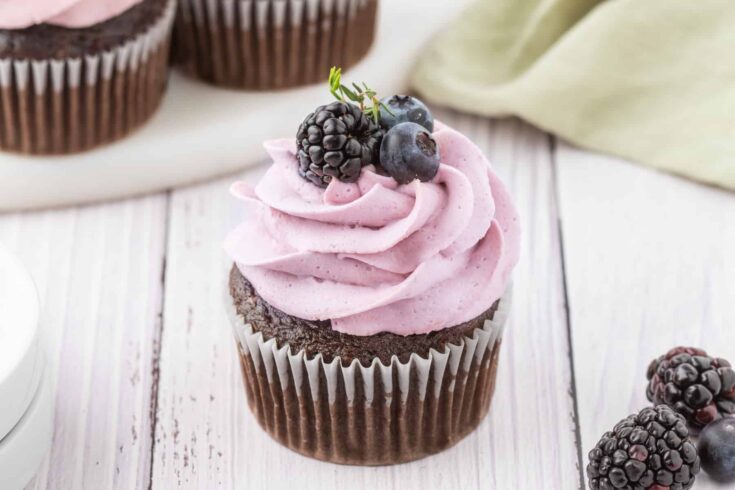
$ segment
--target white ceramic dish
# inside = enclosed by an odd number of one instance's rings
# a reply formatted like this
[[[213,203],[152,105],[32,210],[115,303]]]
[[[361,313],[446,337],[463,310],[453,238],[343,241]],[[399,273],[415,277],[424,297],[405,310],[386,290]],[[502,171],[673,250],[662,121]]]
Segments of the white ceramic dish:
[[[326,88],[327,72],[324,84],[277,92],[242,92],[212,87],[174,73],[160,111],[141,129],[122,141],[84,154],[51,158],[27,157],[0,152],[0,210],[46,207],[115,198],[173,187],[228,173],[262,161],[267,157],[261,145],[264,139],[294,135],[301,118],[330,97]],[[382,0],[380,6],[380,21],[375,44],[367,57],[345,76],[348,81],[366,81],[381,94],[388,95],[404,90],[416,57],[426,42],[469,4],[471,0]]]
[[[37,390],[42,370],[42,355],[39,339],[39,301],[32,279],[20,262],[6,250],[0,246],[0,442],[4,439],[26,411]]]
[[[53,395],[49,373],[45,370],[40,384],[26,412],[8,435],[0,441],[0,490],[22,490],[34,476],[49,450],[51,444],[53,432]]]

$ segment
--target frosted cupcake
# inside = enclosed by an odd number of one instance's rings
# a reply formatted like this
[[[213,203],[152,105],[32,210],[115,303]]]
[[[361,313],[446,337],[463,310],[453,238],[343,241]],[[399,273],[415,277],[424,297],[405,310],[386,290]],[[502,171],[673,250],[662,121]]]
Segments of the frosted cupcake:
[[[427,108],[414,98],[395,96],[379,103],[371,91],[343,96],[338,87],[335,93],[344,99],[316,109],[299,128],[298,138],[269,141],[264,144],[274,163],[256,187],[237,182],[231,190],[243,202],[249,217],[229,235],[224,248],[235,263],[230,271],[228,304],[240,350],[244,380],[250,407],[261,426],[279,442],[305,455],[338,463],[368,465],[392,464],[413,460],[444,450],[473,430],[486,415],[493,394],[503,327],[509,308],[509,277],[519,257],[519,232],[517,215],[507,191],[477,147],[456,131],[433,120]],[[373,108],[365,108],[366,100],[374,100]]]
[[[176,0],[6,0],[0,2],[0,149],[30,154],[62,154],[80,152],[121,138],[146,121],[159,106],[166,85],[170,37]]]
[[[349,68],[365,56],[373,42],[376,23],[378,0],[214,0],[205,2],[197,0],[180,0],[176,24],[175,47],[176,58],[188,74],[213,84],[251,90],[263,90],[293,87],[319,82],[332,65],[338,65]]]

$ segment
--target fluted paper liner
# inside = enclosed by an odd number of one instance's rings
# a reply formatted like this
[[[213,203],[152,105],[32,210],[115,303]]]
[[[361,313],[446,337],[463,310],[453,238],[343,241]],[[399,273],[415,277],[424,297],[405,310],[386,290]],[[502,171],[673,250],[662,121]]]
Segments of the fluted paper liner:
[[[325,81],[330,67],[336,65],[346,69],[355,64],[367,53],[374,39],[378,0],[180,0],[176,24],[175,47],[176,57],[188,73],[214,84],[247,89],[277,89]]]
[[[121,138],[148,119],[160,104],[166,86],[170,37],[175,11],[175,0],[169,0],[161,17],[147,30],[124,44],[109,51],[77,58],[36,60],[0,58],[0,149],[28,154],[62,154],[80,152]]]
[[[250,408],[263,429],[280,443],[307,456],[340,464],[381,465],[405,462],[421,458],[452,446],[477,427],[487,413],[494,390],[501,339],[511,300],[509,291],[500,301],[494,316],[458,345],[448,344],[442,352],[431,349],[426,358],[412,353],[408,362],[401,362],[395,355],[387,367],[376,358],[367,368],[356,360],[345,366],[339,357],[328,363],[319,354],[309,360],[304,351],[293,353],[288,345],[278,346],[275,339],[267,339],[244,321],[228,297],[229,310],[238,345],[245,387]]]

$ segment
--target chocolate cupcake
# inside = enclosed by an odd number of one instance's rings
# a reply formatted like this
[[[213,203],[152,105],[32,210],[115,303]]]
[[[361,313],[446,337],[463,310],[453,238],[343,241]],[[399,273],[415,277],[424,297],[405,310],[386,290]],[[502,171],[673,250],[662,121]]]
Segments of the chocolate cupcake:
[[[28,154],[66,154],[84,151],[121,138],[145,122],[158,108],[166,87],[170,38],[175,10],[175,0],[119,0],[100,2],[93,0],[60,0],[53,2],[36,2],[24,0],[10,0],[0,3],[0,149]]]
[[[231,191],[244,202],[249,217],[226,238],[225,249],[235,263],[230,273],[227,306],[234,324],[249,405],[260,425],[280,443],[307,456],[343,464],[380,465],[411,461],[450,447],[474,429],[486,415],[494,389],[503,327],[510,306],[509,276],[519,257],[518,217],[505,187],[478,148],[461,134],[434,121],[425,106],[413,98],[397,96],[380,103],[367,87],[365,93],[351,95],[359,105],[342,100],[316,109],[299,128],[297,141],[285,139],[265,143],[274,163],[256,187],[237,183]],[[372,109],[365,109],[366,98],[375,101]],[[338,76],[332,92],[340,93]]]
[[[175,58],[187,73],[213,84],[249,90],[281,89],[319,82],[332,65],[349,67],[357,63],[368,51],[373,41],[379,0],[213,0],[204,2],[199,0],[179,0],[175,39]]]

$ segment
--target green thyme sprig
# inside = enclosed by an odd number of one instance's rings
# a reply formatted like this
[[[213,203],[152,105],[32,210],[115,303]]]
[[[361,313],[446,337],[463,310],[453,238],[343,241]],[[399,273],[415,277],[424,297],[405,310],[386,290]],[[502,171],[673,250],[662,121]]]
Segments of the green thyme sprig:
[[[342,69],[334,66],[330,69],[329,80],[330,93],[338,100],[346,103],[348,100],[359,105],[360,109],[377,124],[379,121],[381,107],[385,109],[389,114],[393,115],[389,108],[378,99],[376,91],[369,87],[363,81],[362,86],[352,82],[352,89],[342,84]]]

